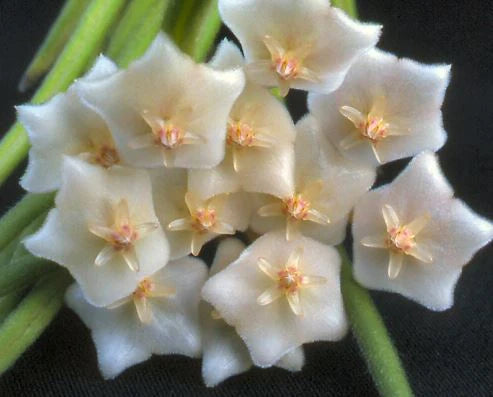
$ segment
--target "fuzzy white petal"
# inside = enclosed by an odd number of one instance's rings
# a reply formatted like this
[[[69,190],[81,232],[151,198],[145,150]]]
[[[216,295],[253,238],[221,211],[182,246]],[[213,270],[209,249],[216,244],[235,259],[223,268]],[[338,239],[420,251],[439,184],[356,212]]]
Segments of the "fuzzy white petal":
[[[365,116],[371,111],[377,108],[377,115],[390,125],[389,131],[400,135],[383,138],[376,146],[379,157],[382,163],[414,155],[424,150],[437,150],[446,142],[446,133],[443,128],[441,107],[449,80],[450,66],[444,65],[423,65],[408,59],[401,59],[380,50],[374,49],[363,56],[351,67],[344,82],[338,90],[329,95],[309,94],[308,103],[310,111],[320,123],[324,134],[338,147],[344,139],[357,131],[353,123],[340,113],[340,107],[349,106],[362,112]],[[378,162],[368,141],[362,140],[360,144],[341,151],[352,160],[376,166]]]
[[[204,65],[197,65],[188,57],[181,53],[169,39],[160,33],[143,57],[131,64],[128,69],[116,74],[103,82],[86,84],[81,92],[84,99],[99,111],[117,137],[120,149],[129,162],[137,166],[152,167],[160,167],[163,163],[163,149],[156,145],[136,150],[130,148],[129,144],[138,137],[151,134],[151,130],[142,117],[142,112],[147,111],[160,117],[168,117],[185,131],[200,137],[203,143],[188,145],[182,145],[172,150],[174,159],[170,166],[179,167],[208,168],[216,165],[223,159],[227,117],[234,101],[243,89],[244,79],[242,70],[222,71],[215,71]]]
[[[356,58],[377,42],[380,32],[380,26],[359,23],[352,20],[341,11],[329,6],[329,2],[322,0],[313,0],[309,2],[302,2],[295,0],[274,0],[270,1],[252,0],[221,0],[218,5],[222,18],[240,41],[248,63],[253,61],[270,62],[270,55],[263,41],[266,35],[272,36],[283,45],[305,46],[304,66],[310,69],[318,78],[317,83],[295,78],[292,84],[293,88],[323,92],[331,92],[341,83],[347,69]],[[269,66],[266,65],[262,80],[259,73],[254,74],[259,84],[270,86],[278,85],[274,73],[269,73]]]
[[[272,365],[288,352],[304,343],[319,340],[338,340],[345,334],[347,327],[339,284],[340,258],[334,249],[307,238],[290,242],[286,241],[284,231],[278,231],[262,236],[246,249],[239,259],[207,281],[201,294],[207,302],[211,303],[227,322],[236,328],[248,347],[254,363],[263,367]],[[297,316],[292,313],[286,300],[281,298],[267,306],[260,306],[256,299],[268,288],[272,287],[272,280],[257,268],[258,257],[265,257],[270,263],[279,264],[285,263],[290,253],[301,245],[305,247],[305,254],[302,261],[307,274],[315,274],[327,278],[327,283],[313,288],[302,289],[300,293],[305,316]]]
[[[127,295],[133,291],[139,279],[155,272],[167,263],[169,255],[168,241],[160,227],[135,242],[135,248],[140,264],[140,271],[134,272],[129,269],[121,255],[114,255],[112,259],[103,266],[95,266],[94,261],[99,252],[106,246],[106,242],[89,231],[89,224],[108,225],[108,206],[117,203],[122,199],[126,199],[136,224],[158,221],[154,213],[149,177],[145,172],[119,167],[106,170],[72,158],[66,158],[64,163],[62,186],[56,198],[56,208],[50,212],[48,219],[40,230],[25,241],[26,248],[35,255],[50,259],[66,267],[80,285],[89,302],[98,306],[105,306]]]
[[[225,38],[219,44],[212,58],[208,64],[215,69],[221,70],[225,70],[237,68],[240,68],[244,66],[244,59],[240,49],[231,41]]]
[[[198,317],[198,307],[200,286],[204,283],[207,271],[205,266],[201,261],[191,258],[184,258],[178,261],[170,262],[168,266],[160,271],[152,277],[175,287],[176,296],[150,300],[152,319],[151,324],[142,324],[139,320],[132,301],[114,309],[100,308],[92,306],[85,298],[79,286],[75,284],[70,287],[66,294],[66,302],[69,307],[76,312],[90,330],[97,350],[99,368],[106,379],[115,377],[127,368],[148,359],[152,354],[182,354],[196,358],[201,352],[201,341]]]
[[[422,304],[432,310],[445,310],[453,305],[453,291],[463,267],[472,257],[476,251],[488,243],[493,237],[493,225],[488,221],[475,214],[461,201],[453,198],[453,191],[441,171],[435,155],[426,152],[416,157],[394,182],[369,193],[362,198],[355,208],[353,227],[354,245],[354,273],[357,280],[367,287],[399,293]],[[428,251],[432,258],[431,263],[425,263],[407,255],[398,276],[392,280],[387,277],[388,250],[365,247],[359,242],[365,237],[385,233],[386,228],[381,212],[383,205],[390,205],[398,215],[400,220],[405,224],[428,213],[429,221],[416,236],[416,243]]]

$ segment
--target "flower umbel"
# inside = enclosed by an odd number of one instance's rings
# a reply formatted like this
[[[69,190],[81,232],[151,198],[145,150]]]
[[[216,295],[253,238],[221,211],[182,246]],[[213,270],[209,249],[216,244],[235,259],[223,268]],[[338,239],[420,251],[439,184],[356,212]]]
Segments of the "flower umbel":
[[[265,291],[257,298],[257,302],[261,305],[267,305],[278,299],[284,294],[294,314],[299,315],[303,315],[302,303],[300,301],[299,289],[326,283],[327,278],[319,276],[311,276],[303,274],[301,263],[303,252],[303,247],[297,247],[290,255],[285,265],[279,268],[272,264],[266,258],[258,258],[258,265],[259,269],[275,282],[275,285]]]

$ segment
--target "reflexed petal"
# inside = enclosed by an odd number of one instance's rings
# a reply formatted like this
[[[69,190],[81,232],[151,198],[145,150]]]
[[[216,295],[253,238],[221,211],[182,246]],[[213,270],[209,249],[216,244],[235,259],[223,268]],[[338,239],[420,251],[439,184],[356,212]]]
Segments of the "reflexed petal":
[[[110,241],[113,233],[113,231],[111,228],[103,226],[92,224],[88,225],[88,230],[93,234],[107,241]]]
[[[267,276],[273,280],[277,281],[279,278],[277,272],[278,274],[278,269],[274,267],[271,263],[261,256],[260,258],[258,258],[257,264],[260,270],[262,270]]]
[[[389,231],[393,228],[399,227],[400,223],[399,218],[397,214],[393,208],[390,205],[386,204],[382,207],[382,213],[387,229],[387,231]]]
[[[140,270],[140,264],[136,254],[135,248],[134,247],[130,247],[122,252],[122,255],[124,259],[128,266],[132,271],[137,272]]]
[[[159,224],[155,222],[146,222],[148,223],[144,223],[134,226],[134,230],[138,233],[139,238],[142,238],[159,228]]]
[[[300,246],[291,252],[288,258],[286,265],[288,267],[293,267],[296,269],[298,268],[300,261],[303,255],[304,250],[304,246]]]
[[[329,217],[323,214],[317,210],[312,208],[308,212],[306,218],[306,220],[314,222],[322,225],[326,225],[330,223],[330,221]]]
[[[260,216],[265,217],[276,216],[280,216],[284,214],[283,211],[283,205],[280,201],[276,203],[270,204],[260,207],[257,212]]]
[[[168,224],[168,229],[171,231],[178,231],[193,230],[192,225],[192,220],[189,218],[182,218],[173,221]]]
[[[280,298],[283,294],[281,290],[277,285],[273,285],[273,286],[264,291],[259,297],[258,295],[257,302],[258,304],[263,306],[268,305],[273,302]]]
[[[387,234],[378,234],[380,235],[368,236],[367,236],[362,239],[361,240],[361,244],[366,247],[379,248],[387,248],[387,244],[386,242],[387,238]]]
[[[408,224],[407,223],[406,228],[410,230],[413,234],[415,236],[427,225],[430,220],[430,216],[429,214],[425,214],[415,219]]]
[[[389,251],[388,275],[388,276],[391,280],[395,279],[398,276],[401,270],[403,263],[404,258],[404,254],[402,253],[397,253],[393,251]]]
[[[118,308],[132,301],[132,295],[130,295],[128,296],[118,300],[115,302],[109,305],[105,306],[106,308],[111,310],[114,309]]]
[[[295,293],[290,293],[286,295],[289,305],[294,314],[298,316],[304,315],[303,314],[303,309],[300,300],[299,293],[297,292],[293,292]]]
[[[149,324],[151,322],[152,318],[152,313],[151,309],[149,305],[148,299],[144,298],[134,298],[134,302],[138,317],[141,322],[145,324]]]
[[[433,258],[430,252],[427,251],[421,244],[417,244],[412,248],[405,252],[414,257],[420,261],[426,263],[431,263],[433,262]]]
[[[313,285],[319,285],[327,283],[327,277],[317,276],[303,275],[302,281],[302,285],[310,286]]]
[[[190,214],[194,214],[197,209],[199,208],[204,207],[204,202],[198,198],[195,194],[189,191],[185,194],[184,200],[190,213]]]
[[[230,225],[225,222],[220,221],[216,221],[212,228],[210,228],[211,231],[217,234],[224,234],[231,235],[235,234],[236,231],[234,227]]]
[[[97,266],[102,266],[109,262],[117,253],[113,247],[113,246],[109,245],[105,245],[105,246],[99,253],[95,259],[94,264]]]
[[[285,51],[282,45],[273,36],[269,35],[265,35],[263,39],[263,42],[273,57],[276,57],[283,54]]]
[[[361,125],[365,124],[366,120],[365,116],[358,110],[352,107],[348,106],[342,106],[338,109],[342,115],[348,119],[357,127]]]

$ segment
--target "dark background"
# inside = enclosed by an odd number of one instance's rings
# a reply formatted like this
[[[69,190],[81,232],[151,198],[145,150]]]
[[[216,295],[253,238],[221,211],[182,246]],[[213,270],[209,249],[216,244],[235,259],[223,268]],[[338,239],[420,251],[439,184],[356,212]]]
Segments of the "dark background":
[[[215,389],[208,390],[201,384],[200,361],[176,356],[156,357],[127,371],[113,381],[103,381],[97,369],[95,350],[88,331],[72,312],[65,308],[38,341],[17,363],[14,368],[0,378],[0,396],[93,395],[117,396],[126,395],[234,395],[253,394],[298,395],[305,393],[312,395],[373,396],[377,393],[352,336],[348,335],[342,342],[313,344],[306,348],[307,364],[302,372],[292,375],[279,369],[256,369],[228,380]],[[463,199],[480,214],[493,219],[493,161],[492,150],[493,118],[491,108],[493,104],[493,3],[489,1],[448,1],[360,0],[359,8],[361,20],[383,23],[384,29],[379,47],[422,62],[453,63],[451,82],[444,105],[444,122],[449,135],[448,142],[440,152],[441,163],[458,196]],[[397,295],[377,292],[372,294],[395,342],[415,393],[420,396],[492,396],[493,390],[493,249],[487,248],[482,250],[464,270],[455,292],[456,304],[452,309],[441,313],[434,313]],[[55,16],[62,2],[58,0],[0,0],[0,133],[4,133],[15,119],[14,105],[27,101],[30,96],[17,93],[16,85]],[[20,197],[22,191],[16,185],[22,169],[0,190],[0,211],[4,211]],[[304,113],[303,95],[297,95],[288,101],[296,119]],[[383,169],[381,180],[389,180],[404,166],[404,160]]]

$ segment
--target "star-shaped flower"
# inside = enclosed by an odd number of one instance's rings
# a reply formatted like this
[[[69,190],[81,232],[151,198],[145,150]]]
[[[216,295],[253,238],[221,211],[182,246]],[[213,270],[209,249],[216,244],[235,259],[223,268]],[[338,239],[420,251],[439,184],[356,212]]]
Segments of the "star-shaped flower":
[[[143,57],[131,64],[128,68],[103,81],[84,84],[80,92],[82,96],[107,122],[114,134],[123,157],[132,165],[143,167],[159,167],[208,168],[215,166],[223,159],[228,115],[235,100],[243,89],[244,77],[242,70],[217,71],[204,65],[195,64],[189,57],[179,51],[171,41],[163,34],[159,34]]]
[[[256,201],[258,210],[256,215],[252,218],[251,227],[256,233],[262,233],[284,227],[286,231],[286,236],[288,240],[296,239],[300,233],[332,245],[340,243],[344,238],[346,231],[347,217],[356,202],[363,194],[369,190],[375,179],[375,173],[374,169],[362,167],[354,164],[341,157],[328,141],[320,133],[317,123],[312,117],[308,116],[298,122],[297,127],[298,132],[295,144],[295,185],[289,194],[279,197],[259,196]]]
[[[153,206],[150,181],[146,172],[117,166],[107,170],[100,167],[88,164],[79,159],[66,157],[63,165],[62,184],[56,199],[56,208],[51,211],[43,227],[25,241],[26,248],[35,255],[52,260],[67,268],[78,282],[88,301],[95,306],[105,306],[127,295],[134,290],[139,280],[155,272],[167,263],[169,255],[168,243],[155,215]]]
[[[253,364],[248,349],[233,327],[228,325],[209,304],[202,302],[201,307],[201,314],[203,329],[203,346],[202,375],[205,383],[208,387],[212,387],[230,377],[249,370]],[[221,271],[237,259],[246,246],[238,239],[230,238],[220,242],[210,272],[210,277]],[[305,358],[302,346],[285,354],[275,365],[290,371],[299,371],[303,367]]]
[[[198,357],[201,352],[201,339],[198,310],[200,298],[200,289],[207,277],[207,269],[204,263],[197,259],[189,257],[170,262],[165,268],[152,275],[141,280],[134,292],[127,297],[107,307],[98,308],[87,302],[79,286],[75,284],[70,287],[66,294],[66,304],[76,312],[90,330],[96,347],[100,371],[105,379],[112,379],[129,367],[146,360],[153,354],[181,354],[192,357]]]
[[[446,142],[446,133],[443,128],[441,108],[449,79],[450,65],[423,65],[408,59],[399,59],[393,55],[374,49],[363,56],[351,67],[343,83],[338,90],[329,95],[310,94],[308,100],[309,111],[319,120],[322,131],[343,154],[352,160],[374,166],[414,155],[424,150],[437,151]]]
[[[167,235],[170,242],[171,258],[175,259],[189,254],[198,255],[203,245],[214,238],[222,234],[231,235],[238,231],[244,231],[248,226],[251,212],[249,203],[245,193],[220,194],[204,200],[194,191],[187,189],[187,174],[185,170],[175,169],[155,170],[151,172],[152,177],[154,204],[157,215],[162,225],[168,230]]]
[[[286,354],[304,343],[321,340],[332,341],[342,338],[347,328],[339,281],[340,259],[335,249],[308,238],[303,237],[294,241],[286,241],[284,230],[266,234],[259,238],[244,251],[239,258],[207,281],[202,291],[203,298],[210,303],[224,320],[235,328],[248,347],[254,364],[263,367],[274,365]]]
[[[369,288],[396,292],[420,303],[432,310],[445,310],[453,306],[453,291],[464,265],[471,259],[475,252],[488,243],[493,237],[493,225],[473,212],[461,201],[453,197],[453,191],[441,171],[435,155],[429,152],[425,152],[415,158],[394,182],[366,194],[355,207],[353,226],[354,275],[359,282]]]
[[[219,8],[223,21],[239,39],[246,57],[248,77],[259,84],[270,87],[277,86],[284,97],[291,88],[327,93],[332,91],[340,85],[351,63],[361,54],[376,44],[380,34],[380,26],[360,23],[352,20],[340,10],[330,7],[329,1],[321,0],[302,1],[296,0],[219,0]]]
[[[226,156],[222,163],[214,168],[206,170],[191,170],[189,186],[203,198],[207,198],[217,194],[228,192],[235,192],[241,189],[251,192],[259,192],[283,196],[291,191],[293,184],[293,176],[294,154],[293,144],[296,132],[292,119],[284,105],[274,97],[268,90],[251,82],[247,82],[244,90],[235,103],[229,116],[227,131],[226,148]],[[225,70],[244,66],[244,61],[240,51],[233,43],[225,40],[219,45],[211,64],[214,68]]]
[[[64,155],[77,156],[91,163],[107,168],[117,164],[122,164],[112,136],[107,126],[101,117],[81,101],[78,95],[78,87],[83,82],[103,80],[116,72],[117,68],[109,58],[100,56],[88,74],[74,84],[64,93],[60,93],[44,104],[38,105],[22,105],[17,108],[19,120],[25,127],[30,139],[31,146],[27,170],[21,180],[22,187],[31,192],[47,192],[60,188],[62,164]]]

